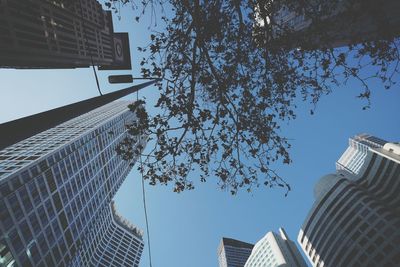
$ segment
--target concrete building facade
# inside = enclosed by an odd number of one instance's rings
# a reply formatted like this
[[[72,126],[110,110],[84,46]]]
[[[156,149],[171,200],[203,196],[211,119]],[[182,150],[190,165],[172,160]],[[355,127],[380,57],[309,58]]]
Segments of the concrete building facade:
[[[397,266],[400,261],[400,193],[400,145],[396,143],[386,143],[377,147],[370,145],[359,170],[350,168],[339,168],[336,173],[323,176],[314,188],[315,202],[300,231],[298,241],[313,266]],[[359,157],[360,153],[353,153],[354,157]],[[364,146],[358,146],[362,151]],[[346,162],[353,162],[351,159]]]
[[[117,220],[110,206],[112,199],[132,167],[129,162],[121,159],[115,152],[115,147],[126,135],[125,125],[135,120],[135,116],[127,107],[127,102],[112,102],[10,146],[0,151],[0,263],[6,266],[90,266],[94,263],[99,262],[98,266],[138,266],[143,244],[140,235],[133,230],[129,230]],[[117,242],[114,251],[120,251],[120,242],[128,244],[124,251],[128,257],[118,264],[101,265],[102,259],[99,259],[107,250],[99,246],[105,240]],[[146,138],[137,138],[137,145],[145,146]],[[108,260],[112,263],[114,258]]]
[[[128,33],[114,33],[111,11],[104,11],[100,3],[95,0],[38,0],[34,1],[28,0],[0,0],[0,67],[13,68],[66,68],[89,67],[93,63],[101,69],[131,69]]]

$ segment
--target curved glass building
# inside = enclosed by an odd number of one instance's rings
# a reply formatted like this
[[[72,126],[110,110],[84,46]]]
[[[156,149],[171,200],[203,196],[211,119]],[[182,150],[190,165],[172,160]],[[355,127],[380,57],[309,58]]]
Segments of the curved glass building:
[[[398,266],[400,260],[400,145],[395,143],[386,143],[379,139],[374,139],[378,145],[364,143],[361,135],[353,139],[362,145],[351,146],[342,157],[336,173],[322,177],[315,187],[314,194],[316,200],[301,229],[298,237],[298,241],[313,266]],[[358,147],[364,151],[357,151]],[[364,146],[368,146],[367,151]]]

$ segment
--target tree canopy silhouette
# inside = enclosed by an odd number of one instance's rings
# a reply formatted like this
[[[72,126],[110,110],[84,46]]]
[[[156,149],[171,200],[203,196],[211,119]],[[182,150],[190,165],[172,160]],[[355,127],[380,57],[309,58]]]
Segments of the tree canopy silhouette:
[[[289,140],[280,133],[280,123],[296,118],[296,105],[302,101],[309,102],[311,114],[321,97],[352,80],[358,81],[360,88],[359,98],[366,102],[364,108],[370,108],[371,83],[378,79],[382,87],[387,89],[393,86],[397,77],[399,60],[398,40],[399,20],[397,14],[400,4],[392,0],[381,1],[363,0],[326,0],[302,1],[280,0],[168,0],[147,0],[137,3],[132,0],[113,0],[107,4],[118,12],[117,4],[143,5],[136,19],[140,24],[141,13],[149,12],[156,13],[159,6],[166,5],[170,10],[158,17],[166,26],[164,31],[150,34],[150,45],[138,49],[149,54],[141,63],[143,77],[158,77],[162,79],[158,84],[160,95],[157,105],[163,112],[154,116],[147,114],[143,101],[137,101],[128,107],[137,114],[139,121],[127,126],[129,135],[116,149],[127,160],[140,153],[140,149],[133,151],[132,145],[138,135],[148,135],[153,144],[145,158],[143,169],[145,177],[152,185],[173,183],[176,192],[194,188],[193,179],[188,176],[193,173],[203,182],[215,176],[221,188],[229,190],[234,195],[240,188],[249,191],[262,184],[270,187],[279,186],[290,192],[290,185],[276,173],[273,167],[277,161],[291,164]]]

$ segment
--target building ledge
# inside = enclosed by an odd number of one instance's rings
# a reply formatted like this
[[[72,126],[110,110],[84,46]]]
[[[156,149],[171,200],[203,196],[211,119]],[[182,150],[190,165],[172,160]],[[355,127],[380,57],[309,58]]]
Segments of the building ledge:
[[[111,205],[112,215],[113,219],[117,224],[130,233],[131,233],[135,236],[141,240],[143,240],[143,231],[123,217],[117,212],[115,202],[113,201],[112,200]]]

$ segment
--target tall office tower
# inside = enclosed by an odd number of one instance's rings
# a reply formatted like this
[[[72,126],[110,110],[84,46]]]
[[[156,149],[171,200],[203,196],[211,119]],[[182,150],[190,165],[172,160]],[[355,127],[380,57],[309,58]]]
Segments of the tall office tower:
[[[135,120],[135,116],[127,107],[127,102],[112,102],[56,126],[10,146],[0,151],[0,258],[0,262],[6,266],[89,266],[92,262],[103,261],[99,258],[111,251],[115,252],[114,258],[105,260],[113,263],[126,250],[136,250],[127,254],[125,261],[117,266],[131,266],[137,265],[143,245],[138,234],[127,229],[115,215],[110,207],[112,199],[132,167],[131,162],[123,160],[115,152],[115,147],[126,135],[125,125]],[[147,138],[138,138],[136,145],[144,146]]]
[[[400,18],[396,15],[400,9],[400,2],[396,0],[384,0],[380,1],[360,0],[312,0],[304,2],[294,1],[277,0],[273,1],[266,1],[265,4],[269,14],[268,20],[272,30],[270,36],[273,41],[280,47],[287,47],[291,48],[298,47],[312,48],[327,47],[338,47],[362,42],[371,40],[392,38],[399,35]],[[259,7],[257,11],[258,20],[260,25],[265,25],[261,17],[262,12],[258,11],[263,7]],[[295,8],[297,3],[301,4]]]
[[[362,165],[357,174],[346,169],[340,169],[334,174],[327,175],[321,178],[314,188],[314,193],[316,200],[301,229],[298,237],[298,241],[313,266],[398,266],[400,259],[400,143],[387,143],[380,147],[370,147]],[[353,155],[358,158],[358,153]]]
[[[95,250],[96,256],[91,258],[91,261],[85,262],[82,266],[120,267],[118,266],[138,266],[144,245],[143,240],[143,232],[122,217],[116,210],[114,202],[110,204],[111,213],[107,213],[105,220],[106,224],[100,225],[100,228],[95,231],[104,231],[105,233],[100,240],[88,241],[97,247]]]
[[[336,163],[336,170],[345,170],[354,174],[359,174],[360,170],[363,165],[368,152],[369,148],[381,148],[388,142],[379,138],[366,134],[361,134],[349,139],[349,146],[347,149]]]
[[[270,267],[307,267],[305,262],[294,242],[289,239],[284,229],[280,228],[279,231],[279,235],[271,231],[266,234],[263,238],[256,243],[244,267],[255,267],[259,266]]]
[[[67,68],[88,67],[92,65],[92,61],[103,69],[131,69],[128,33],[114,33],[111,11],[104,11],[101,5],[95,0],[1,0],[0,5],[0,67],[21,68]]]
[[[240,267],[244,266],[247,260],[250,255],[254,245],[241,241],[229,238],[223,237],[220,244],[218,248],[218,258],[220,267]]]

